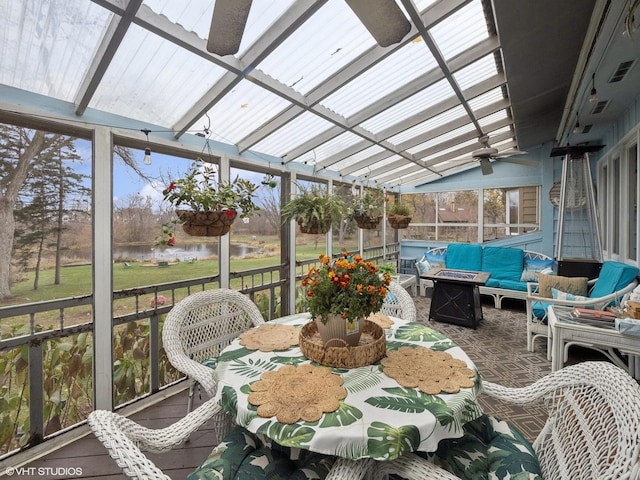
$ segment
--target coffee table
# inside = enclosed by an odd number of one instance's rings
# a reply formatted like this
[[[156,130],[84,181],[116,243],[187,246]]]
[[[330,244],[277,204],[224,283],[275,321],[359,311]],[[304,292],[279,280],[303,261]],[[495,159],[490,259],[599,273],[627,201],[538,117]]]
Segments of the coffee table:
[[[489,278],[490,273],[464,270],[454,270],[443,268],[434,268],[420,276],[434,282],[429,318],[437,321],[470,327],[475,329],[483,317],[478,286],[485,284]]]
[[[597,325],[593,322],[589,323],[581,322],[570,314],[574,307],[551,305],[548,309],[548,321],[552,346],[552,372],[561,369],[567,360],[569,347],[573,345],[579,345],[599,351],[614,363],[627,371],[637,379],[640,374],[638,367],[640,355],[640,339],[636,336],[623,334],[616,330],[613,322]],[[628,359],[620,358],[619,352],[627,355]]]

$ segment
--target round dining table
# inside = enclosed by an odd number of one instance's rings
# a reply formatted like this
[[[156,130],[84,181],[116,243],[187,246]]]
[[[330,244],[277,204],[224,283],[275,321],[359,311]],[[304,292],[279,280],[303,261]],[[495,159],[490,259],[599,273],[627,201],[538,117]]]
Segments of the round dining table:
[[[216,396],[226,412],[233,416],[237,424],[258,435],[282,445],[352,459],[370,458],[382,461],[395,459],[411,451],[435,452],[441,439],[462,437],[464,424],[477,418],[483,413],[476,399],[482,387],[481,377],[475,366],[462,349],[444,335],[423,324],[392,318],[393,324],[385,330],[387,352],[406,346],[425,347],[433,351],[445,352],[462,361],[474,372],[472,387],[459,389],[457,393],[428,394],[417,388],[403,387],[394,379],[386,375],[380,362],[356,368],[325,367],[342,378],[347,397],[340,400],[338,409],[322,415],[320,419],[312,422],[301,420],[291,424],[279,422],[276,418],[259,416],[256,407],[248,402],[252,384],[260,380],[264,372],[275,371],[286,365],[296,366],[313,363],[303,355],[298,345],[292,345],[287,350],[271,351],[252,350],[241,344],[239,337],[226,347],[215,361],[214,377],[218,384]],[[300,327],[312,320],[308,314],[296,314],[266,323],[278,323]]]

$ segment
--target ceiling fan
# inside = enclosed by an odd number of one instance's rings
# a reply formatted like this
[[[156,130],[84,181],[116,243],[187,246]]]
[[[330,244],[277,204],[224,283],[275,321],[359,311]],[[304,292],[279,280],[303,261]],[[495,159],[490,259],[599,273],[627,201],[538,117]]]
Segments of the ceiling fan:
[[[380,46],[385,47],[400,42],[411,29],[410,23],[394,0],[344,0],[368,30]],[[221,56],[234,54],[238,52],[244,30],[247,22],[252,0],[215,0],[215,4],[207,44],[207,51]]]
[[[472,151],[472,158],[478,161],[483,175],[488,175],[493,173],[493,169],[491,164],[491,160],[502,161],[533,166],[537,166],[540,164],[536,161],[527,159],[511,160],[510,157],[528,153],[526,152],[514,149],[500,151],[496,148],[489,146],[489,135],[481,135],[478,140],[482,147],[482,148]]]

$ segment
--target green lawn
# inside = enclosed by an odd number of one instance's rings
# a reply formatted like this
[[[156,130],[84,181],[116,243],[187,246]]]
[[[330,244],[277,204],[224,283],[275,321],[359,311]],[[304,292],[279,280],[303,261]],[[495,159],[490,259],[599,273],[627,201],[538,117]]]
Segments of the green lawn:
[[[12,285],[11,289],[14,297],[9,303],[24,303],[42,301],[59,298],[87,295],[92,293],[92,267],[88,265],[64,267],[61,271],[61,281],[60,285],[54,285],[54,269],[41,270],[38,290],[33,290],[34,272],[29,272],[25,279]],[[181,262],[166,267],[144,266],[140,263],[132,262],[128,268],[124,263],[113,263],[113,272],[114,290],[148,286],[156,284],[201,277],[212,276],[218,274],[218,259],[208,259],[191,262]],[[279,254],[276,254],[238,259],[232,259],[231,270],[235,272],[279,264]],[[317,248],[314,244],[298,246],[296,252],[296,260],[302,260],[316,258],[324,251],[324,242],[317,242],[322,244]]]

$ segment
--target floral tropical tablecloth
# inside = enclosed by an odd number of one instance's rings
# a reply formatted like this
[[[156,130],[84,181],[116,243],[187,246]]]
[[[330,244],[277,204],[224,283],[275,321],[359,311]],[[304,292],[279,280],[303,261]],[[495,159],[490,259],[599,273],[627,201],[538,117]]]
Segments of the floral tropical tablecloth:
[[[368,366],[350,369],[330,368],[332,372],[340,375],[348,395],[340,401],[338,410],[323,414],[319,421],[307,422],[302,420],[292,424],[279,423],[275,417],[264,418],[257,415],[257,407],[249,404],[248,396],[251,392],[251,384],[258,381],[263,373],[276,370],[283,366],[310,363],[302,354],[297,344],[286,350],[266,352],[247,349],[236,340],[220,354],[217,360],[214,375],[218,385],[217,396],[224,409],[235,417],[237,423],[252,432],[269,438],[279,444],[352,459],[371,458],[378,460],[393,460],[410,451],[435,451],[440,439],[462,437],[462,425],[481,416],[482,411],[475,399],[481,388],[481,379],[474,364],[460,348],[442,334],[422,324],[409,322],[394,318],[394,324],[386,330],[387,350],[396,350],[406,345],[427,347],[434,351],[443,351],[464,362],[476,373],[471,388],[461,388],[457,394],[427,394],[416,388],[404,388],[395,380],[384,374],[379,362]],[[301,326],[310,321],[307,314],[287,317],[285,324]]]

